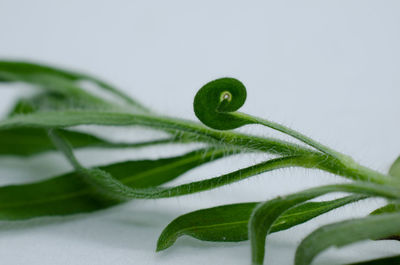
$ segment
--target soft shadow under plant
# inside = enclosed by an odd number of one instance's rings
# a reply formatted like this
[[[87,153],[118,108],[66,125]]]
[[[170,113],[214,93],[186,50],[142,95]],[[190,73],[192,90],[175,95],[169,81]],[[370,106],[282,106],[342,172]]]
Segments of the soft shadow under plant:
[[[246,89],[239,80],[232,78],[221,78],[207,83],[196,94],[193,105],[196,116],[204,125],[191,121],[159,115],[105,82],[89,75],[32,63],[12,61],[0,61],[0,82],[8,83],[19,82],[27,83],[37,89],[38,94],[18,100],[5,119],[0,122],[0,155],[31,156],[54,150],[62,152],[74,168],[73,172],[38,182],[0,187],[0,220],[16,221],[45,216],[58,216],[91,212],[113,206],[131,199],[154,199],[186,195],[219,187],[272,170],[290,167],[299,167],[323,170],[350,180],[341,184],[321,186],[282,196],[263,202],[253,202],[225,205],[196,211],[180,216],[167,225],[157,241],[157,252],[171,247],[180,236],[187,235],[204,241],[238,241],[251,240],[251,264],[263,264],[265,253],[265,243],[269,235],[301,224],[329,211],[351,203],[373,197],[380,197],[388,200],[388,205],[375,211],[368,216],[322,226],[310,234],[299,244],[294,259],[294,265],[309,265],[319,253],[332,246],[341,247],[361,240],[398,239],[400,234],[400,159],[396,160],[387,174],[375,171],[359,164],[351,158],[296,131],[277,123],[237,111],[246,101]],[[81,148],[133,148],[157,145],[202,142],[206,147],[178,156],[154,160],[124,161],[88,169],[74,156],[74,150]],[[161,185],[199,166],[230,155],[238,155],[250,152],[261,152],[275,155],[275,158],[219,176],[178,186],[166,187]],[[92,125],[115,126],[141,126],[165,132],[167,136],[161,139],[139,142],[113,142],[88,133],[78,132],[73,127],[78,125]],[[273,138],[266,138],[235,132],[234,129],[248,124],[256,124],[274,129],[288,135],[303,143],[297,144]],[[321,195],[344,191],[348,196],[329,201],[309,202]],[[84,83],[89,82],[113,96],[107,99],[85,89]],[[400,257],[392,257],[358,264],[397,264]]]

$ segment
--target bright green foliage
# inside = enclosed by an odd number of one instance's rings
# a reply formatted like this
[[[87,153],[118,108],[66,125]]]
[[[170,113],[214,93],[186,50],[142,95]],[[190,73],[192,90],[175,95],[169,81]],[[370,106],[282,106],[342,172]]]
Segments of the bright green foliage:
[[[44,78],[48,77],[57,78],[70,81],[77,81],[83,78],[82,74],[80,74],[43,65],[32,63],[27,62],[9,61],[0,61],[0,73],[1,81],[6,82],[12,82],[19,81],[26,82],[30,83],[47,84],[47,80]]]
[[[394,213],[375,216],[371,216],[352,220],[348,220],[324,226],[318,229],[313,232],[303,240],[297,249],[295,259],[295,265],[306,265],[311,264],[312,260],[322,251],[332,246],[341,247],[360,241],[370,239],[374,240],[386,237],[396,233],[400,233],[400,213]]]
[[[163,231],[159,238],[157,245],[157,252],[170,247],[175,242],[177,238],[183,235],[187,235],[201,240],[210,241],[221,241],[219,242],[229,241],[234,242],[248,240],[248,225],[251,214],[254,209],[259,203],[254,202],[252,203],[243,203],[221,206],[195,211],[181,216],[172,221]],[[276,232],[287,229],[307,221],[320,215],[337,208],[356,201],[366,198],[365,196],[360,196],[354,195],[330,201],[304,203],[292,208],[281,215],[271,228],[271,232]]]
[[[98,85],[99,87],[116,95],[127,102],[143,110],[147,110],[147,109],[125,94],[103,81],[92,76],[84,74],[48,66],[34,63],[18,61],[0,61],[0,82],[23,82],[32,84],[48,90],[58,91],[69,94],[80,93],[81,97],[84,94],[76,86],[76,82],[81,81],[91,81]]]
[[[253,264],[263,264],[267,234],[295,226],[333,209],[366,197],[380,197],[389,200],[389,205],[375,211],[372,216],[329,225],[315,231],[302,242],[296,254],[296,265],[310,264],[317,254],[331,246],[343,246],[360,240],[390,238],[399,233],[400,216],[398,209],[400,194],[400,159],[396,160],[387,175],[360,165],[347,156],[281,124],[237,111],[246,101],[246,88],[239,80],[232,78],[222,78],[209,82],[198,91],[193,102],[195,114],[204,125],[191,121],[156,114],[104,81],[89,75],[38,64],[26,62],[0,61],[0,82],[6,85],[11,82],[22,82],[39,89],[40,93],[28,98],[19,99],[6,118],[0,121],[0,156],[32,156],[48,151],[60,151],[75,168],[74,172],[35,183],[0,187],[0,220],[19,220],[45,216],[64,215],[97,211],[133,199],[152,199],[181,196],[216,188],[273,170],[291,167],[299,167],[322,170],[348,179],[350,183],[318,187],[270,200],[263,203],[245,203],[221,206],[197,211],[180,216],[168,225],[160,237],[157,249],[162,250],[172,245],[179,236],[186,235],[209,241],[239,241],[251,238]],[[171,142],[193,142],[203,144],[207,147],[180,156],[156,160],[129,161],[86,169],[73,153],[78,148],[118,148],[151,146]],[[215,177],[171,187],[160,187],[160,185],[176,178],[191,169],[222,157],[247,152],[273,154],[277,157]],[[114,143],[91,134],[73,131],[70,127],[78,125],[92,125],[113,126],[116,131],[122,126],[139,126],[166,132],[169,136],[163,139],[131,143]],[[238,133],[231,130],[247,124],[258,124],[271,128],[301,141],[303,145],[277,139]],[[306,202],[329,192],[347,192],[349,196],[336,200],[324,202]],[[84,82],[89,82],[96,87],[112,94],[115,98],[107,98],[85,88]],[[393,261],[399,257],[395,257],[381,262]],[[268,198],[268,187],[264,188]]]
[[[390,203],[388,204],[375,210],[370,214],[373,215],[377,215],[389,213],[393,213],[400,212],[400,204],[398,203]],[[394,161],[389,170],[389,175],[396,178],[396,179],[400,179],[400,157],[395,161]],[[388,237],[389,239],[393,239],[400,240],[400,235],[398,234],[394,234]]]
[[[394,176],[392,177],[400,178],[400,155],[392,165],[390,168],[389,173],[389,175]]]
[[[55,150],[55,147],[48,137],[46,130],[39,128],[14,128],[16,129],[0,130],[0,155],[28,156],[48,151]],[[142,147],[159,144],[163,144],[175,142],[179,140],[173,137],[156,140],[132,143],[121,143],[113,142],[85,133],[67,130],[58,130],[71,144],[75,148],[86,148],[90,147],[107,148],[133,148]]]
[[[26,156],[56,149],[48,137],[46,130],[39,128],[34,128],[30,127],[20,128],[16,128],[5,130],[0,130],[0,155],[13,155]],[[96,106],[86,101],[81,102],[75,99],[73,100],[65,95],[51,92],[52,93],[42,93],[32,97],[19,100],[14,106],[9,114],[9,117],[17,117],[22,114],[32,114],[36,112],[60,110],[73,109],[83,109],[87,108],[93,110]],[[132,143],[117,143],[105,140],[87,133],[76,132],[69,130],[58,130],[70,143],[74,148],[91,147],[100,147],[104,148],[117,147],[137,147],[182,141],[180,137],[170,137],[158,140]]]
[[[0,131],[0,155],[12,155],[27,156],[51,150],[55,150],[54,146],[48,137],[46,130],[35,128],[15,128],[17,129],[12,129]],[[108,145],[107,141],[88,134],[65,130],[61,132],[71,143],[76,148],[82,147]]]
[[[370,214],[374,215],[378,214],[389,213],[400,212],[400,204],[394,203],[390,203],[390,204],[375,210]],[[391,166],[389,170],[389,175],[396,178],[399,177],[400,177],[400,156]]]
[[[377,209],[370,214],[375,215],[387,213],[391,213],[400,212],[400,204],[389,204],[385,206],[378,209]]]
[[[39,182],[27,184],[0,187],[0,220],[16,220],[27,219],[35,217],[55,215],[65,215],[100,210],[117,204],[123,201],[99,195],[99,191],[92,186],[84,179],[79,171],[75,171],[67,174]],[[133,188],[146,188],[158,186],[174,179],[191,169],[208,162],[223,157],[223,152],[218,152],[218,150],[197,150],[181,156],[170,158],[155,160],[127,161],[99,167],[99,169],[106,171],[126,186]]]
[[[115,109],[116,107],[110,104],[104,102],[102,99],[94,97],[83,92],[76,95],[72,94],[56,92],[50,91],[52,92],[45,92],[37,94],[29,98],[24,98],[19,100],[15,105],[9,115],[10,117],[15,116],[19,114],[27,114],[36,112],[41,111],[58,111],[75,109],[76,110],[95,110],[102,111]]]
[[[341,184],[317,187],[282,197],[279,197],[258,205],[252,213],[249,225],[249,236],[251,240],[252,248],[252,263],[258,265],[263,263],[265,252],[265,238],[271,231],[273,225],[283,213],[291,208],[304,202],[325,194],[333,192],[348,192],[372,196],[380,196],[388,198],[396,198],[397,194],[397,191],[388,186],[359,183],[354,182],[350,184]]]

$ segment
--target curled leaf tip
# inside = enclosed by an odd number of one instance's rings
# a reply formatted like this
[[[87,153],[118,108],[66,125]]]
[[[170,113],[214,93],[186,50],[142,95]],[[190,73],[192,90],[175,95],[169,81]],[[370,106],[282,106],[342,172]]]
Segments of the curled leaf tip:
[[[249,123],[250,122],[237,115],[239,114],[234,112],[239,109],[244,104],[247,95],[245,86],[238,79],[225,77],[225,78],[216,79],[204,85],[197,93],[194,99],[194,111],[198,119],[204,124],[214,129],[223,130],[235,129]]]

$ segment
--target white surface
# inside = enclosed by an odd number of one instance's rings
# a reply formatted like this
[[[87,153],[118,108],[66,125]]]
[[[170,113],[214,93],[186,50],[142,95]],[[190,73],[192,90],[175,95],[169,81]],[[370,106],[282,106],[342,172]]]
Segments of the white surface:
[[[207,81],[223,76],[238,77],[248,86],[248,99],[242,111],[284,123],[352,156],[365,165],[385,171],[400,152],[399,134],[400,62],[400,3],[396,1],[155,1],[32,1],[0,0],[0,57],[37,60],[93,73],[110,81],[155,110],[169,115],[193,119],[192,100],[198,88]],[[68,219],[62,222],[51,220],[0,224],[0,254],[2,264],[210,264],[249,264],[249,242],[223,244],[202,242],[187,238],[179,239],[176,245],[163,253],[154,254],[155,244],[160,232],[172,219],[191,210],[232,202],[262,200],[311,186],[339,181],[335,176],[295,168],[262,175],[221,189],[185,197],[153,201],[139,201],[94,214]],[[291,264],[296,246],[304,236],[319,225],[352,216],[362,216],[383,203],[379,200],[369,200],[330,213],[300,227],[272,235],[268,242],[266,263],[272,265]],[[26,160],[10,158],[0,160],[1,184],[14,183],[44,178],[70,169],[60,156],[47,154]],[[399,253],[400,247],[397,242],[367,242],[338,250],[332,249],[317,258],[315,264],[337,264]],[[148,150],[116,152],[111,155],[97,151],[80,151],[78,156],[93,165],[125,158],[166,156],[170,153],[182,153],[185,148],[170,148],[168,152],[153,148]],[[214,176],[257,161],[261,158],[249,155],[245,159],[236,157],[217,162],[188,173],[175,183]],[[0,106],[2,113],[21,92],[14,89],[2,89]],[[249,125],[240,131],[265,135],[273,135],[270,130]]]

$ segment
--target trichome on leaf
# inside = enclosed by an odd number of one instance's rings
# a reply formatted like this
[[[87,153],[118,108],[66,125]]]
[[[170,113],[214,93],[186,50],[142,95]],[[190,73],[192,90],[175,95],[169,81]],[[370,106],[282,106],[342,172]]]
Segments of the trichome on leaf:
[[[0,187],[0,220],[14,221],[46,216],[61,216],[94,211],[110,207],[131,199],[153,199],[186,195],[219,187],[266,172],[282,168],[297,167],[323,170],[351,181],[340,184],[312,188],[263,202],[252,202],[219,206],[188,213],[177,218],[168,224],[158,239],[157,252],[171,247],[180,236],[187,235],[201,240],[222,242],[251,240],[251,264],[264,264],[265,242],[269,234],[297,226],[327,212],[351,203],[372,197],[379,197],[388,200],[387,206],[376,210],[369,216],[326,225],[314,231],[301,242],[293,259],[295,265],[309,265],[317,255],[331,246],[341,247],[358,241],[369,239],[397,238],[400,233],[400,158],[395,161],[387,174],[375,171],[359,164],[349,157],[302,134],[281,124],[236,111],[245,103],[247,92],[242,82],[233,78],[221,78],[205,84],[194,97],[193,109],[201,123],[161,115],[149,109],[111,85],[93,76],[34,63],[14,61],[0,61],[0,83],[24,82],[39,91],[36,95],[20,99],[0,123],[0,154],[25,157],[51,151],[61,152],[74,168],[73,172],[38,182]],[[109,165],[87,168],[75,157],[74,151],[80,148],[132,148],[156,145],[200,142],[206,147],[178,156],[154,160],[123,161]],[[160,186],[201,165],[233,154],[238,155],[250,152],[261,152],[275,155],[275,158],[219,176],[171,187]],[[116,126],[140,126],[166,132],[168,137],[151,141],[139,142],[114,142],[100,138],[92,134],[75,131],[73,125],[93,125]],[[302,142],[301,145],[273,138],[266,138],[235,132],[234,129],[249,124],[256,124],[274,129]],[[333,192],[346,192],[347,196],[330,201],[310,202],[314,198]],[[88,90],[81,84],[88,81],[114,97],[106,98]],[[399,261],[399,256],[358,263],[363,264],[393,264]]]

